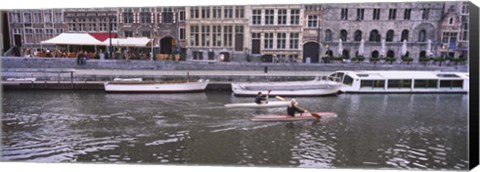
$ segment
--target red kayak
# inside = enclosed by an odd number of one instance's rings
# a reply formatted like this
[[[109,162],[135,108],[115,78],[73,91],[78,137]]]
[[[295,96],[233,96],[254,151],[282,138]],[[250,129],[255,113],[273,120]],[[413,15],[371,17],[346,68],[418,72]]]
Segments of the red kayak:
[[[304,113],[298,116],[292,117],[288,115],[268,115],[256,116],[253,118],[250,119],[253,121],[260,121],[264,122],[275,121],[287,121],[306,120],[314,120],[318,119],[310,114],[312,113]],[[314,112],[317,113],[321,118],[332,117],[336,117],[337,115],[336,113],[332,112]]]

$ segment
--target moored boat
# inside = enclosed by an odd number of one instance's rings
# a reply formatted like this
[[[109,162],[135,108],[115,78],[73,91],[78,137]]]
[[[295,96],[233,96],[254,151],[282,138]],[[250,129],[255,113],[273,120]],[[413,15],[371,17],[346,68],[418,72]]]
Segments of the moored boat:
[[[286,115],[266,115],[256,116],[253,118],[251,118],[252,121],[263,122],[267,122],[284,121],[288,121],[307,120],[314,120],[319,119],[311,115],[311,113],[303,113],[302,115],[293,117],[285,114]],[[336,113],[332,112],[314,112],[320,116],[320,119],[330,117],[336,117],[337,115]]]
[[[329,78],[342,84],[340,91],[346,93],[467,93],[469,90],[469,75],[465,72],[452,72],[430,71],[338,71],[331,74]]]
[[[267,92],[271,89],[270,95],[275,96],[319,96],[337,94],[339,90],[341,85],[336,82],[325,80],[313,80],[309,81],[301,81],[279,82],[263,82],[241,83],[232,83],[232,90],[235,96],[256,96],[260,92]]]
[[[135,81],[118,81],[108,82],[104,83],[106,93],[107,92],[157,92],[172,93],[193,92],[204,91],[209,82],[210,81],[201,79],[193,82],[189,81],[164,81],[160,82],[154,81],[141,81],[143,82]]]
[[[285,101],[270,101],[267,103],[259,104],[252,102],[254,103],[241,103],[225,104],[224,106],[227,108],[263,108],[280,107],[284,107],[288,106],[289,102]]]

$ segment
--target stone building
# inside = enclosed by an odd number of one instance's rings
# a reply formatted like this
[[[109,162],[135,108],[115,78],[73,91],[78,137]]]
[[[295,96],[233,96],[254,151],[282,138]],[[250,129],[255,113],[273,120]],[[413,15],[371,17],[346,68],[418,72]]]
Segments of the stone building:
[[[469,34],[468,35],[469,19],[469,2],[445,2],[444,10],[444,14],[442,20],[440,24],[440,29],[438,33],[441,38],[441,46],[439,47],[440,55],[443,57],[451,57],[455,58],[459,57],[468,58]]]
[[[265,62],[301,62],[302,60],[303,31],[304,19],[304,10],[301,5],[253,5],[249,7],[248,16],[249,22],[248,20],[249,29],[247,47],[249,47],[250,53],[253,58],[252,60],[259,60]]]
[[[320,54],[319,50],[320,50],[322,26],[322,16],[321,5],[317,4],[315,5],[304,5],[304,9],[303,32],[303,43],[302,41],[303,49],[303,63],[318,63],[320,59]]]
[[[186,7],[186,20],[185,27],[186,31],[187,49],[188,60],[201,61],[245,61],[245,58],[240,59],[241,57],[245,57],[246,47],[246,34],[248,33],[247,26],[248,19],[245,13],[248,9],[244,6],[193,6],[191,7]]]
[[[426,51],[428,39],[432,41],[432,47],[439,47],[441,39],[437,34],[439,30],[439,23],[442,19],[443,9],[443,2],[409,2],[407,3],[362,3],[340,4],[323,4],[322,9],[324,25],[323,26],[323,38],[321,48],[322,55],[327,53],[332,56],[348,58],[357,56],[360,44],[361,40],[365,42],[364,47],[365,47],[363,56],[367,58],[374,57],[394,57],[398,59],[402,57],[401,49],[403,40],[407,40],[407,51],[406,55],[418,60],[421,52]],[[385,47],[384,54],[381,54],[382,40],[385,40]],[[440,55],[438,49],[432,48],[434,56]],[[343,49],[337,50],[341,39]]]

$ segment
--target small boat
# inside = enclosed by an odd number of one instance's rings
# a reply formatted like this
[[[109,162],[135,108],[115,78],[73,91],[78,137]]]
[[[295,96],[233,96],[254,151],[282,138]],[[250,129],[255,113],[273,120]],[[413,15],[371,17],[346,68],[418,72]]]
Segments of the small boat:
[[[136,81],[118,81],[108,82],[104,83],[106,93],[107,92],[145,92],[176,93],[191,92],[195,92],[204,91],[209,82],[210,81],[201,79],[195,82],[185,81],[164,81],[160,82],[154,81],[144,81],[140,82]]]
[[[279,82],[265,82],[243,83],[232,83],[232,90],[235,96],[256,96],[260,92],[267,92],[271,89],[270,95],[277,96],[320,96],[337,94],[339,92],[341,84],[337,82],[325,80],[313,80],[309,81],[301,81]]]
[[[139,81],[139,82],[144,80],[141,78],[114,78],[113,82],[114,81]]]
[[[331,79],[342,84],[340,91],[346,93],[468,93],[469,89],[469,74],[465,72],[452,72],[430,71],[337,71],[329,75],[329,79]]]
[[[10,81],[32,81],[30,82],[36,81],[36,78],[8,78],[5,80]]]
[[[243,103],[225,104],[224,106],[227,108],[262,108],[279,107],[284,107],[288,106],[289,102],[285,101],[270,101],[267,103],[259,104],[252,102],[254,103]]]
[[[307,120],[315,120],[319,118],[317,118],[312,116],[311,113],[304,113],[300,116],[296,116],[294,117],[284,114],[286,115],[266,115],[256,116],[253,118],[251,118],[252,121],[263,122],[267,122],[284,121],[288,121]],[[338,116],[337,115],[336,113],[332,112],[314,112],[321,116],[321,118],[334,117]]]

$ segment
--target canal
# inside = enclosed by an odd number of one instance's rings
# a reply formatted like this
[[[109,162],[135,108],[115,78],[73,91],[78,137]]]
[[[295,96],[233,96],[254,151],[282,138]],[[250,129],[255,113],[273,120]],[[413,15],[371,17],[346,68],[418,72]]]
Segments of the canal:
[[[287,167],[340,168],[468,170],[468,94],[340,94],[336,96],[320,97],[298,97],[301,106],[312,111],[332,111],[338,113],[337,117],[311,121],[283,122],[253,122],[249,119],[256,115],[285,113],[285,108],[257,109],[226,109],[222,106],[227,103],[252,102],[253,98],[232,96],[230,92],[209,91],[204,93],[180,94],[107,94],[102,91],[4,91],[2,97],[2,126],[1,161],[63,162],[126,163],[188,165],[264,166]]]

